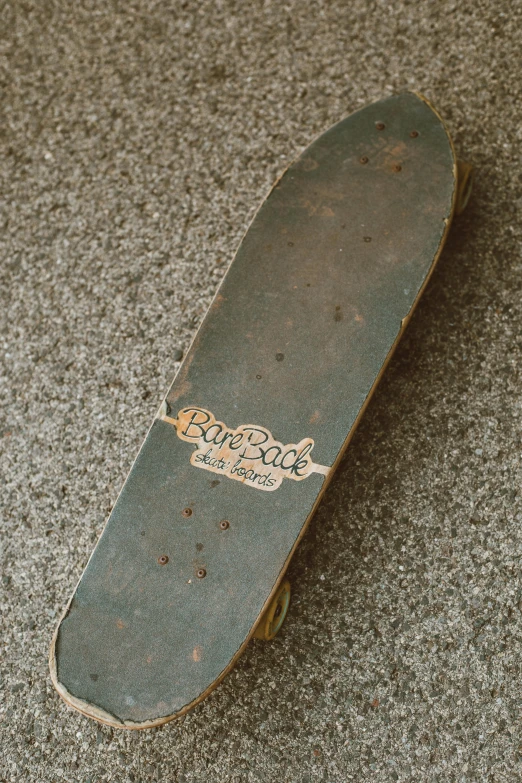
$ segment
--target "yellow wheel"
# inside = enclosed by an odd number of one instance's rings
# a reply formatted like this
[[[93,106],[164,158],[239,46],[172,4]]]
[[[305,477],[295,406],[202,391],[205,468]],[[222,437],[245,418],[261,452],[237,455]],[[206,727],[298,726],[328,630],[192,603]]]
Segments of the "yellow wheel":
[[[455,211],[458,216],[463,212],[467,205],[471,194],[473,181],[473,169],[472,165],[461,160],[457,160],[457,191]]]
[[[290,601],[290,594],[291,592],[289,580],[285,580],[280,586],[271,603],[259,622],[254,633],[254,637],[268,641],[273,639],[280,629],[285,619]]]

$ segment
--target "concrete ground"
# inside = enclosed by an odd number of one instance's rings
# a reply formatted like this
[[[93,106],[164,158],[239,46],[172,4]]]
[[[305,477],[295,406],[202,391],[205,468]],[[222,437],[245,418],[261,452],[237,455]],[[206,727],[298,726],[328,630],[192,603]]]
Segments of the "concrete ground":
[[[522,420],[521,83],[522,7],[520,3],[340,0],[318,2],[142,0],[75,3],[8,0],[0,9],[1,136],[1,482],[2,516],[0,663],[0,781],[84,782],[341,783],[348,781],[521,781],[522,560],[521,427]],[[367,102],[406,88],[418,89],[432,100],[449,123],[459,153],[477,167],[473,201],[455,226],[427,291],[290,570],[295,594],[288,621],[275,643],[253,642],[235,670],[210,697],[185,718],[149,732],[114,732],[68,710],[51,688],[46,657],[52,632],[148,427],[251,216],[279,172],[318,132]]]

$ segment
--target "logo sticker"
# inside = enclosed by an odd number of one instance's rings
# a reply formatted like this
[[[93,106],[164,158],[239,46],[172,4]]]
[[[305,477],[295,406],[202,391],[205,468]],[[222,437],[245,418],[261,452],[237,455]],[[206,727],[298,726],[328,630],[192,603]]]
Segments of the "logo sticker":
[[[221,422],[216,420],[212,413],[201,407],[187,407],[179,411],[177,419],[167,415],[165,402],[160,410],[159,418],[175,427],[179,438],[197,446],[190,458],[190,464],[241,482],[248,486],[267,491],[275,491],[285,478],[301,481],[313,473],[328,474],[329,468],[313,462],[311,457],[314,441],[310,438],[305,438],[295,444],[283,444],[275,440],[269,430],[257,425],[241,425],[235,429],[231,429]]]

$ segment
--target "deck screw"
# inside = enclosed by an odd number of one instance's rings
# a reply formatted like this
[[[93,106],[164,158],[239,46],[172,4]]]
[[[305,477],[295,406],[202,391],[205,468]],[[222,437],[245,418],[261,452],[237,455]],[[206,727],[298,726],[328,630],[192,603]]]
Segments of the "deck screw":
[[[383,122],[377,122],[375,126],[377,130],[384,130],[385,126]]]
[[[368,163],[368,159],[369,160],[367,156],[362,156],[360,159],[360,163],[363,164],[364,164]]]
[[[202,568],[201,568],[197,570],[196,575],[197,577],[201,579],[205,577],[206,575],[206,570]]]
[[[402,166],[399,164],[394,164],[392,168],[394,172],[399,172],[402,170]]]
[[[228,520],[222,520],[220,523],[220,528],[223,530],[225,530],[229,528],[230,524]]]
[[[182,512],[182,516],[186,517],[190,517],[192,514],[193,513],[191,508],[187,507],[188,508],[184,508]]]
[[[164,555],[163,555],[158,558],[158,562],[160,565],[164,565],[167,564],[169,559],[168,556]]]
[[[415,138],[418,137],[419,134],[418,131],[414,130],[412,132],[411,130],[410,136],[411,138]]]

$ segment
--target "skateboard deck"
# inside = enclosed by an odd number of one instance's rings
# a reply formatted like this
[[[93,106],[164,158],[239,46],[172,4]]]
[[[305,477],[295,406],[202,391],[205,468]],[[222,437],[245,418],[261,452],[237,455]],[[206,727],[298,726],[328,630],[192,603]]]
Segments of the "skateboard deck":
[[[66,702],[88,716],[116,727],[145,728],[158,725],[182,714],[203,699],[230,670],[252,636],[272,637],[289,605],[285,570],[434,268],[455,212],[464,206],[470,190],[470,166],[457,163],[451,139],[438,114],[421,95],[405,93],[377,102],[349,116],[318,137],[285,172],[257,212],[135,461],[93,553],[63,615],[52,642],[50,660],[53,683]]]

